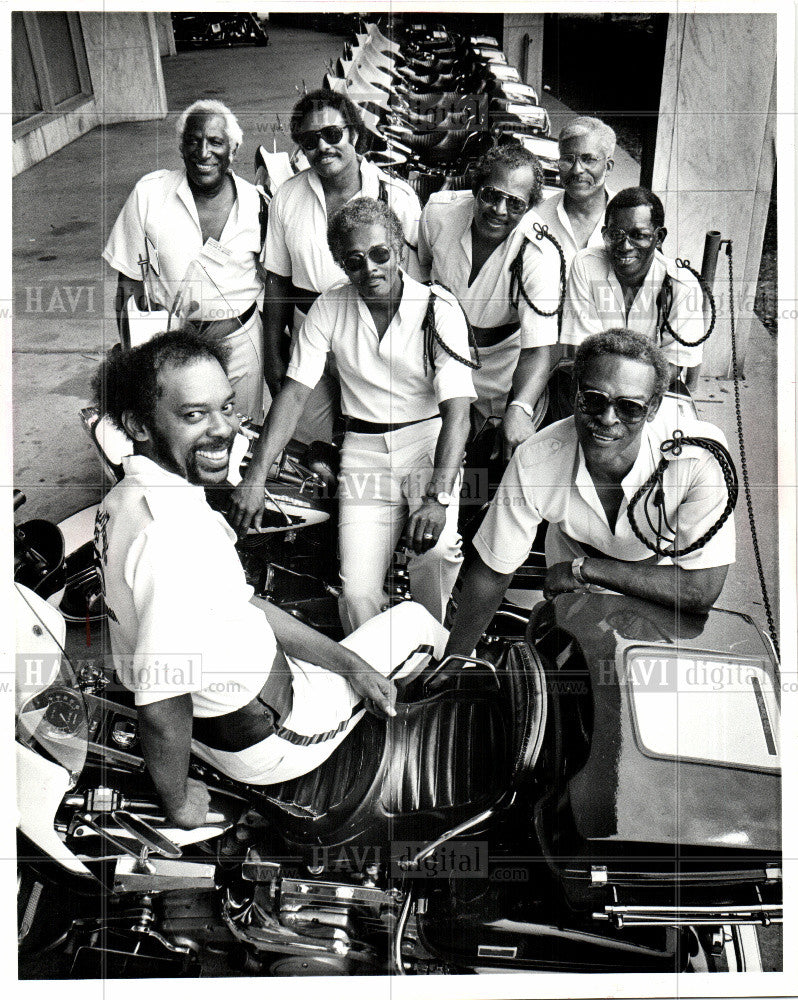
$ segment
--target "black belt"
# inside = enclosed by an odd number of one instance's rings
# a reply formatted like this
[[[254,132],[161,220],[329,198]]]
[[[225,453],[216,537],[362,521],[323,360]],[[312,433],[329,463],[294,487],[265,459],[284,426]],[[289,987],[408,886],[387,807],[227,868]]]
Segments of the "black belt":
[[[270,672],[261,690],[249,703],[234,711],[218,716],[193,719],[193,738],[212,749],[230,752],[238,752],[255,745],[274,733],[279,723],[287,718],[293,703],[291,673],[283,652],[278,646]]]
[[[520,323],[507,323],[499,326],[486,328],[474,326],[471,327],[477,347],[482,348],[488,348],[494,346],[506,339],[517,331],[520,327]]]
[[[319,292],[306,289],[296,286],[292,283],[289,290],[289,297],[293,304],[305,314],[309,311],[310,307],[319,295]]]
[[[199,320],[195,322],[198,334],[213,333],[218,334],[218,328],[223,324],[228,324],[230,328],[223,335],[234,332],[239,325],[243,327],[254,314],[257,308],[257,303],[255,300],[243,313],[236,317],[227,317],[216,320]]]
[[[346,431],[355,433],[366,434],[384,434],[436,418],[438,414],[436,415],[402,423],[375,423],[351,417],[346,417]]]

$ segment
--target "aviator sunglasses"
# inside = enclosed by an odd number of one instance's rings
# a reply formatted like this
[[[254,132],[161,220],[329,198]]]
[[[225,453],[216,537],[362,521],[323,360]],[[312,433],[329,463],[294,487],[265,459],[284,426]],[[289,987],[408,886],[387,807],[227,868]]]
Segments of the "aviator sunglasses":
[[[304,150],[309,152],[315,150],[318,146],[321,138],[327,145],[337,145],[343,140],[345,129],[338,125],[329,125],[317,130],[309,130],[298,133],[296,137],[297,144]]]
[[[358,251],[354,251],[345,255],[342,261],[343,268],[348,272],[353,273],[361,271],[367,258],[375,264],[382,265],[387,263],[391,256],[391,249],[384,245],[373,245],[365,254]]]
[[[517,215],[524,214],[528,209],[528,203],[522,199],[508,194],[490,186],[486,186],[479,189],[477,196],[482,203],[495,208],[503,199],[506,204],[508,213]]]
[[[604,414],[610,405],[619,419],[625,424],[632,425],[639,423],[648,415],[649,409],[653,401],[653,397],[645,403],[625,397],[612,397],[602,391],[577,387],[577,405],[580,411],[591,417],[598,417]]]

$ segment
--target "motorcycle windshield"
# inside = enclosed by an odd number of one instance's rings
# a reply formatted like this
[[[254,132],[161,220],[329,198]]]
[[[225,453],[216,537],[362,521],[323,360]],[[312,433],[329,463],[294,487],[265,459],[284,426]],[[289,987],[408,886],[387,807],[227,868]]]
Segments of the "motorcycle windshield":
[[[19,629],[24,634],[27,630],[35,641],[17,643],[16,668],[16,739],[24,745],[65,768],[70,775],[71,783],[75,783],[85,763],[88,746],[88,716],[85,701],[68,658],[49,624],[45,609],[52,611],[49,605],[40,608],[34,595],[19,588],[18,624],[28,619],[32,624],[30,629]]]

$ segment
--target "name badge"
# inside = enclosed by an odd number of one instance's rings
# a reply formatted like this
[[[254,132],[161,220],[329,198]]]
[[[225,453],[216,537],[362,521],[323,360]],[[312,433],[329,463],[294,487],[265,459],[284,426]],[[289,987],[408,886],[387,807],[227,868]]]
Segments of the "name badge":
[[[226,248],[213,238],[209,238],[203,247],[201,252],[204,257],[220,265],[225,265],[229,260],[233,252]]]

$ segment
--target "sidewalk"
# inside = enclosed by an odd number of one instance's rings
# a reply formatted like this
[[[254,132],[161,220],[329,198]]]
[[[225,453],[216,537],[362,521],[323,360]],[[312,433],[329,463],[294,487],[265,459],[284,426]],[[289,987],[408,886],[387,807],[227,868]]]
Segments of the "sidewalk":
[[[340,55],[345,38],[294,29],[271,28],[271,45],[181,53],[162,62],[170,113],[164,121],[120,124],[91,132],[15,178],[13,190],[14,321],[13,325],[14,483],[28,495],[24,515],[58,520],[100,499],[104,484],[96,456],[79,424],[78,411],[90,401],[90,380],[102,354],[118,340],[112,302],[117,280],[100,257],[110,227],[135,182],[149,170],[180,165],[172,116],[198,97],[214,97],[229,105],[239,118],[245,137],[235,170],[246,179],[253,180],[253,157],[258,144],[289,150],[288,132],[272,132],[278,121],[287,129],[289,113],[305,82],[309,90],[319,86],[329,63]],[[771,598],[777,605],[777,525],[775,483],[777,422],[775,410],[776,344],[764,333],[755,338],[741,392],[754,504]],[[746,612],[764,627],[765,622],[742,492],[737,510],[738,561],[729,574],[720,605]],[[704,377],[696,395],[700,416],[722,426],[737,461],[732,383]],[[567,110],[548,95],[542,95],[557,131]],[[634,183],[632,160],[624,165],[624,183]]]

